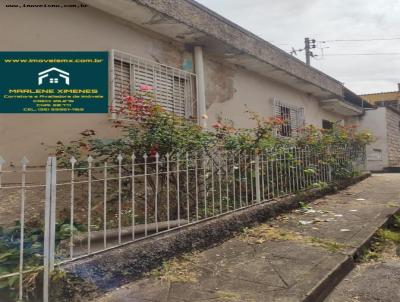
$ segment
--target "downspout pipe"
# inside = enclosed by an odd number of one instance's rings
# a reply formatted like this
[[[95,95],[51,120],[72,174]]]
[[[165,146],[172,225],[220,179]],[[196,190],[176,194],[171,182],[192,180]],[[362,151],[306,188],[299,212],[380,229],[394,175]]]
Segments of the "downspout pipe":
[[[205,79],[204,64],[203,51],[203,47],[199,46],[195,46],[194,49],[195,68],[195,72],[197,76],[197,106],[198,122],[201,127],[206,128],[207,126],[206,104],[205,87]]]

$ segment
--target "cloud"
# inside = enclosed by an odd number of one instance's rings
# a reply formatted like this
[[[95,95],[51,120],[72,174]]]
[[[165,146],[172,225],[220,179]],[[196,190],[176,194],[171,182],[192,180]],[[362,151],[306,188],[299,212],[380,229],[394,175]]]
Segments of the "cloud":
[[[225,17],[285,50],[290,50],[292,46],[296,48],[304,48],[304,38],[308,36],[320,41],[346,39],[360,39],[400,37],[400,0],[337,0],[333,1],[321,0],[245,0],[197,0],[201,3]],[[318,43],[319,47],[330,47],[323,50],[326,57],[322,57],[321,49],[314,50],[319,56],[318,60],[312,60],[313,66],[336,78],[357,93],[369,93],[377,91],[395,90],[400,79],[400,55],[394,56],[329,56],[330,54],[369,53],[400,53],[400,40],[386,41],[352,42],[336,42]],[[298,58],[303,59],[305,53],[301,52]]]

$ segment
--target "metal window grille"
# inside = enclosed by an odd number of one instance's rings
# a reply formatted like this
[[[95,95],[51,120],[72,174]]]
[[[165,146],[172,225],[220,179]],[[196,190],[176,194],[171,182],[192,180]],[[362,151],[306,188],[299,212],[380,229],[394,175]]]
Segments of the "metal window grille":
[[[113,82],[112,86],[113,98],[113,109],[119,110],[124,103],[124,97],[135,94],[140,89],[142,85],[151,86],[155,102],[159,104],[167,110],[180,116],[190,119],[194,119],[196,115],[196,103],[197,99],[196,86],[196,75],[192,73],[181,70],[141,58],[121,51],[113,50],[112,55],[112,68]]]
[[[280,117],[285,122],[278,131],[278,135],[290,137],[289,136],[297,135],[305,124],[304,113],[304,107],[298,107],[293,105],[285,104],[275,99],[273,103],[273,109],[274,117]]]

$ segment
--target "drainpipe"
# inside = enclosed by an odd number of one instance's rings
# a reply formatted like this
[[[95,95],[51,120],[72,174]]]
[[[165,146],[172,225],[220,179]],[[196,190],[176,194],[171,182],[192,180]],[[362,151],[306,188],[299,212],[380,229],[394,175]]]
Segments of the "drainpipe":
[[[204,70],[203,49],[201,46],[195,46],[194,49],[195,66],[195,70],[197,77],[197,107],[198,121],[199,125],[206,129],[207,126],[207,118],[205,118],[206,112],[206,108],[205,85],[205,75]]]

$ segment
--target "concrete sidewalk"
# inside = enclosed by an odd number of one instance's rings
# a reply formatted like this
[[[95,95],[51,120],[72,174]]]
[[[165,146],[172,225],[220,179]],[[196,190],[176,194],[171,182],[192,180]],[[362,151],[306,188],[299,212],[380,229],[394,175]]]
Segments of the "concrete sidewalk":
[[[156,302],[235,301],[240,302],[291,301],[321,301],[333,288],[354,266],[353,258],[372,236],[400,207],[400,174],[383,174],[373,176],[337,194],[322,198],[301,209],[279,217],[255,228],[246,230],[234,238],[216,247],[200,253],[195,253],[166,263],[163,268],[152,273],[147,277],[110,293],[97,301],[108,302],[137,302],[152,301]]]

